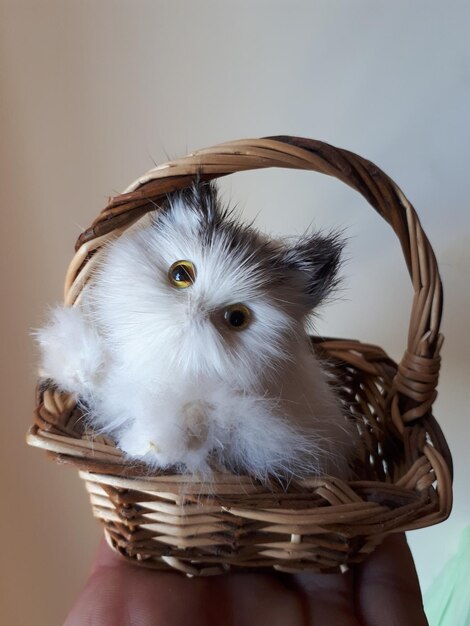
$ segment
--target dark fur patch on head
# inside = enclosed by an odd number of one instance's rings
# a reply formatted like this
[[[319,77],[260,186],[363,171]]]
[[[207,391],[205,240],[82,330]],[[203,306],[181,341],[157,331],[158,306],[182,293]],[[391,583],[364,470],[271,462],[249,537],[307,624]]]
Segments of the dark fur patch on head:
[[[214,182],[201,182],[197,179],[193,184],[175,193],[174,196],[170,196],[170,205],[173,198],[180,201],[191,210],[199,214],[204,223],[209,227],[213,227],[226,217],[227,210],[221,210],[219,205],[218,188]]]
[[[190,210],[195,212],[200,218],[199,234],[203,244],[210,247],[215,238],[223,238],[228,254],[236,251],[238,257],[251,263],[254,270],[265,285],[276,281],[276,274],[271,270],[278,266],[281,247],[268,239],[249,223],[241,221],[234,216],[234,207],[221,204],[217,185],[213,182],[196,182],[189,187],[182,190],[169,198],[170,208],[172,203],[179,200]]]
[[[216,237],[223,237],[228,253],[236,251],[238,258],[251,264],[262,285],[285,284],[291,282],[293,288],[299,290],[299,298],[305,300],[305,306],[310,309],[319,305],[331,292],[339,282],[337,277],[344,240],[338,233],[323,234],[317,233],[306,235],[298,240],[291,246],[270,240],[250,224],[244,223],[234,218],[234,209],[221,204],[215,182],[202,182],[196,181],[189,187],[168,196],[168,209],[171,213],[171,207],[174,202],[180,201],[191,211],[195,212],[200,218],[199,235],[204,245],[210,246]]]

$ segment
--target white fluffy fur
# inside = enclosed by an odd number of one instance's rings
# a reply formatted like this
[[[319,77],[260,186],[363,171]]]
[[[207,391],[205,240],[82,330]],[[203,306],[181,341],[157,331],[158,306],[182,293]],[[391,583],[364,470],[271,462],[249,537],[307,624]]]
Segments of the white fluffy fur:
[[[215,463],[265,480],[270,476],[300,476],[310,473],[329,473],[345,476],[357,439],[354,427],[346,419],[311,348],[305,328],[307,312],[303,300],[295,297],[295,285],[263,285],[255,255],[249,256],[231,248],[224,232],[215,235],[209,245],[200,238],[201,215],[188,209],[181,198],[153,221],[146,218],[104,249],[99,268],[83,294],[80,306],[73,309],[55,308],[48,326],[37,333],[42,354],[41,375],[53,379],[60,387],[77,393],[87,406],[93,426],[114,436],[119,447],[130,457],[160,468],[176,465],[183,470],[210,475],[210,465]],[[223,326],[220,310],[233,303],[243,303],[252,311],[252,322],[246,330],[236,331]],[[181,258],[193,261],[197,274],[194,285],[178,291],[168,280],[168,267]]]
[[[66,390],[75,392],[80,396],[89,397],[98,383],[104,364],[104,349],[101,338],[93,326],[85,318],[81,310],[74,308],[58,308],[51,310],[49,325],[35,333],[42,353],[42,360],[39,373],[41,377],[46,377],[55,380]]]

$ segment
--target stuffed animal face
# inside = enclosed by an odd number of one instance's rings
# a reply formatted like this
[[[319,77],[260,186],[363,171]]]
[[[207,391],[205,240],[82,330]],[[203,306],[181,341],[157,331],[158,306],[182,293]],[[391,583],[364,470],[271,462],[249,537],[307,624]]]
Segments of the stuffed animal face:
[[[172,370],[175,377],[215,376],[246,389],[254,387],[284,360],[292,357],[292,345],[305,335],[305,316],[328,294],[335,282],[341,247],[337,237],[310,236],[291,246],[270,240],[251,228],[236,222],[228,211],[220,207],[214,185],[202,184],[172,197],[147,226],[126,233],[107,250],[104,262],[95,277],[90,295],[94,301],[93,318],[116,351],[128,351],[129,359],[137,368],[159,376],[161,367]]]
[[[354,428],[345,418],[310,345],[305,326],[307,316],[326,297],[335,284],[341,249],[339,237],[314,234],[291,243],[271,240],[250,227],[237,222],[230,213],[220,207],[214,185],[200,184],[170,197],[161,209],[108,244],[77,308],[56,308],[49,324],[37,334],[42,351],[42,374],[64,389],[78,394],[92,427],[115,438],[118,447],[131,459],[139,459],[155,469],[175,466],[181,470],[209,474],[213,464],[238,472],[246,472],[260,479],[326,472],[347,475],[350,454],[355,444]]]

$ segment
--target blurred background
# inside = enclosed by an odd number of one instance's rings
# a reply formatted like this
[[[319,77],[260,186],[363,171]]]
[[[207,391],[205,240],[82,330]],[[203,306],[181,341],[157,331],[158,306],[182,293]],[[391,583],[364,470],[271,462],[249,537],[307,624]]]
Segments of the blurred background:
[[[470,239],[468,227],[470,112],[470,4],[464,1],[404,0],[283,0],[147,0],[0,0],[0,132],[1,376],[0,460],[2,476],[0,623],[41,626],[61,624],[86,577],[101,532],[90,513],[86,494],[74,469],[53,465],[40,450],[27,448],[23,440],[34,408],[35,352],[29,331],[43,323],[47,307],[61,300],[63,279],[77,237],[112,196],[156,163],[226,140],[275,134],[290,134],[316,138],[354,151],[378,164],[399,184],[415,206],[439,259],[445,290],[443,369],[435,411],[451,446],[455,462],[455,506],[451,518],[441,525],[408,534],[424,591],[430,586],[456,549],[459,534],[470,519],[469,465],[469,297],[468,284]],[[399,246],[392,232],[359,195],[337,181],[311,173],[274,170],[234,175],[222,182],[225,197],[238,203],[241,213],[272,234],[301,234],[311,223],[320,227],[345,226],[349,240],[342,298],[325,309],[318,329],[328,335],[352,337],[380,344],[397,360],[404,350],[412,291]]]

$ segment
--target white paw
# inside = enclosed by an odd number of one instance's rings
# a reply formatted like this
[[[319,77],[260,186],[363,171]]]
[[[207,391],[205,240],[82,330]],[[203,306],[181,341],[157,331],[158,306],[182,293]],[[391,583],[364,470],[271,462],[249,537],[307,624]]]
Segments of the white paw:
[[[37,340],[41,349],[41,361],[40,376],[53,379],[60,386],[68,391],[77,392],[80,396],[93,390],[98,382],[100,371],[103,365],[103,356],[100,339],[97,333],[86,321],[79,309],[58,307],[52,311],[49,324],[36,333]]]
[[[150,438],[147,433],[141,431],[139,428],[130,426],[119,438],[118,445],[121,450],[131,457],[135,458],[152,457],[158,457],[162,451],[155,438]]]

